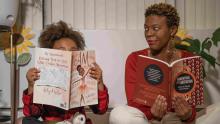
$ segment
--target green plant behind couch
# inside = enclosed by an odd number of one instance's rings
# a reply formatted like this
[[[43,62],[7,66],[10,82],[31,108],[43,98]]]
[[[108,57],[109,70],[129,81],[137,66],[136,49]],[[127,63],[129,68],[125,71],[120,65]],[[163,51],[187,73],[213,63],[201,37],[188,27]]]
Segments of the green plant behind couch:
[[[212,66],[215,68],[216,65],[220,66],[220,63],[218,63],[215,57],[211,55],[210,50],[214,44],[217,48],[218,46],[219,41],[220,43],[220,28],[219,28],[217,29],[213,32],[211,39],[210,37],[206,37],[203,41],[197,40],[199,39],[194,39],[188,38],[184,39],[180,42],[175,44],[175,47],[178,49],[186,50],[190,52],[194,52],[193,53],[198,55],[202,57],[205,60]]]

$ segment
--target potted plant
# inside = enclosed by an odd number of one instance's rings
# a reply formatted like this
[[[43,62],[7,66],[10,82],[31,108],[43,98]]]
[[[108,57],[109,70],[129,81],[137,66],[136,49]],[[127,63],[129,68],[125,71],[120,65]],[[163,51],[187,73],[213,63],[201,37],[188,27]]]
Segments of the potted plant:
[[[211,56],[210,50],[213,46],[213,45],[217,47],[219,42],[220,42],[220,28],[218,28],[212,33],[212,37],[207,37],[202,41],[201,41],[198,39],[194,39],[190,37],[187,37],[183,39],[180,38],[178,38],[182,40],[177,40],[176,44],[175,42],[175,47],[178,49],[186,50],[200,56],[206,61],[213,67],[215,68],[216,65],[220,66],[220,62],[219,64],[216,59],[212,54]]]

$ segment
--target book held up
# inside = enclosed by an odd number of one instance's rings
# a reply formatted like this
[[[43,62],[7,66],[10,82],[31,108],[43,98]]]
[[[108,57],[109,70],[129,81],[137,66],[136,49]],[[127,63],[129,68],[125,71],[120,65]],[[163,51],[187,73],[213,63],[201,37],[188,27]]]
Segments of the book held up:
[[[175,95],[184,97],[187,102],[191,105],[194,106],[203,104],[204,99],[203,92],[203,67],[202,58],[199,56],[195,56],[179,59],[169,64],[161,60],[153,58],[147,56],[139,55],[137,62],[137,71],[136,75],[137,79],[137,83],[135,87],[135,92],[133,96],[134,101],[143,105],[152,106],[158,95],[164,96],[167,100],[168,105],[168,109],[172,109],[172,97],[177,96]]]
[[[40,69],[40,79],[36,81],[34,85],[33,100],[34,103],[52,105],[66,110],[82,106],[98,104],[98,92],[97,94],[98,89],[96,80],[90,77],[89,72],[91,67],[94,67],[95,59],[95,51],[89,50],[91,51],[65,51],[52,49],[40,48],[35,48],[35,68]]]

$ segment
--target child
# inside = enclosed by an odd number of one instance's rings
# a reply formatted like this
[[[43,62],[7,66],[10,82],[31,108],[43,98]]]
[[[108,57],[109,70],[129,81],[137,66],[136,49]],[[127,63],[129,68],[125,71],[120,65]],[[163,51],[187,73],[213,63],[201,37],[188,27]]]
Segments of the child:
[[[39,72],[41,71],[35,68],[30,68],[27,73],[26,77],[28,81],[28,87],[23,93],[23,101],[24,105],[23,112],[25,116],[23,120],[23,124],[36,122],[37,123],[43,123],[38,121],[39,116],[40,117],[42,118],[44,122],[52,122],[50,121],[57,122],[67,120],[74,116],[75,113],[80,113],[85,115],[86,117],[84,107],[74,108],[69,110],[65,110],[52,106],[48,105],[34,104],[33,101],[33,87],[36,80],[40,79]],[[68,26],[65,22],[61,21],[57,22],[59,23],[49,25],[46,28],[41,34],[39,38],[39,43],[41,47],[55,49],[72,51],[77,50],[84,50],[85,44],[85,43],[84,39],[79,32],[75,31],[68,27]],[[109,102],[107,89],[105,86],[102,77],[102,70],[95,62],[94,67],[92,67],[89,73],[91,77],[97,80],[98,84],[98,104],[89,106],[95,114],[101,114],[105,113],[108,107],[108,100]],[[86,124],[91,124],[92,122],[87,117],[86,122]]]

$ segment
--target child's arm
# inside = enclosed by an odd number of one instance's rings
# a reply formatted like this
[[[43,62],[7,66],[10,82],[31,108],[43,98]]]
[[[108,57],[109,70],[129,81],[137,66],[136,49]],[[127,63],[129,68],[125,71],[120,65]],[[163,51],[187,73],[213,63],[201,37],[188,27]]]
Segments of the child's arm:
[[[94,63],[94,67],[91,68],[90,72],[90,76],[95,79],[97,80],[98,84],[98,105],[91,105],[90,107],[93,111],[94,113],[99,114],[103,114],[107,111],[108,107],[109,100],[108,91],[105,85],[104,84],[102,76],[102,70],[99,66],[98,64]]]
[[[33,94],[28,94],[28,89],[26,89],[23,93],[23,98],[22,98],[24,106],[23,109],[23,113],[25,116],[29,116],[36,117],[36,118],[40,117],[43,112],[43,106],[39,104],[34,104],[33,101]]]
[[[26,76],[28,83],[28,89],[26,89],[23,93],[23,98],[22,98],[24,106],[23,111],[24,115],[27,116],[40,117],[43,111],[43,109],[42,105],[38,104],[34,104],[33,101],[33,90],[34,82],[40,78],[39,75],[40,71],[38,69],[34,68],[30,68],[27,73]]]
[[[97,80],[98,84],[98,90],[103,91],[105,86],[104,85],[102,74],[102,70],[98,64],[96,63],[94,63],[94,67],[90,68],[90,72],[89,73],[91,77]]]

